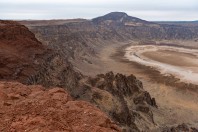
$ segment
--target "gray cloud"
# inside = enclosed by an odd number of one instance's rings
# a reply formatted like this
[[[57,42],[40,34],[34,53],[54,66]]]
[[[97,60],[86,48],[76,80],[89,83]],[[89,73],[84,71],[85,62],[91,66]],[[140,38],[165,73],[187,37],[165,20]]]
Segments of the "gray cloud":
[[[121,11],[126,12],[130,15],[142,18],[148,20],[194,20],[198,19],[198,1],[196,0],[138,0],[94,0],[96,1],[90,0],[86,0],[82,1],[76,0],[61,0],[57,1],[53,0],[14,0],[16,1],[10,0],[0,0],[0,18],[3,19],[56,19],[79,18],[91,18],[103,15],[110,12],[115,11]]]

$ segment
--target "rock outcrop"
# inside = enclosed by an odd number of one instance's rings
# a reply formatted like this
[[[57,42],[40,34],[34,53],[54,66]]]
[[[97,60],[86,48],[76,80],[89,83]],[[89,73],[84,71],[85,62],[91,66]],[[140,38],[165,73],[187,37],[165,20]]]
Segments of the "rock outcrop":
[[[153,116],[152,112],[150,108],[153,107],[157,107],[156,103],[154,98],[151,98],[149,93],[143,90],[142,82],[136,79],[134,75],[127,76],[120,74],[115,75],[111,72],[107,73],[98,75],[94,78],[88,77],[81,80],[81,84],[79,88],[73,91],[70,91],[72,96],[77,99],[88,101],[95,105],[103,111],[107,113],[114,121],[118,122],[124,131],[135,131],[148,130],[156,125],[153,120]]]
[[[70,132],[77,131],[90,131],[94,132],[98,131],[107,132],[119,132],[122,130],[114,123],[102,112],[97,108],[90,104],[84,101],[73,101],[69,94],[64,90],[60,88],[45,89],[44,87],[36,85],[28,86],[15,82],[7,82],[1,81],[0,84],[0,131],[8,132],[13,131],[28,131],[26,132],[35,131],[43,132],[50,131],[66,131]]]

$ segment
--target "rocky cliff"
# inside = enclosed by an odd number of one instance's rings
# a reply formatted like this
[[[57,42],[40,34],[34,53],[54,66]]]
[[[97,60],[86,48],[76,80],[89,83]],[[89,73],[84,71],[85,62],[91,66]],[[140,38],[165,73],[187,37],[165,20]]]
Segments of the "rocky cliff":
[[[54,50],[50,49],[46,46],[45,46],[35,38],[35,35],[26,27],[16,22],[12,21],[0,21],[0,80],[15,80],[27,84],[41,84],[45,86],[58,86],[56,85],[64,86],[73,87],[77,85],[77,80],[80,78],[81,74],[75,72],[72,68],[71,64],[68,62],[66,57],[62,58],[59,53]],[[67,81],[67,83],[63,83]]]
[[[127,76],[120,74],[118,74],[114,75],[113,72],[109,72],[109,73],[97,75],[95,78],[88,77],[81,80],[81,85],[79,89],[71,93],[76,99],[81,99],[87,101],[88,101],[94,104],[103,111],[107,113],[114,121],[118,122],[123,129],[123,130],[128,131],[137,131],[148,130],[153,127],[155,126],[151,109],[150,110],[151,107],[156,108],[157,106],[154,98],[151,98],[149,93],[143,90],[142,82],[138,81],[134,75]]]
[[[30,74],[34,74],[38,69],[39,71],[39,67],[38,65],[44,61],[44,57],[48,50],[35,38],[34,34],[29,31],[26,27],[12,21],[0,21],[0,66],[1,64],[0,77],[2,79],[13,79],[21,81],[25,82],[24,81],[24,79],[28,77]]]

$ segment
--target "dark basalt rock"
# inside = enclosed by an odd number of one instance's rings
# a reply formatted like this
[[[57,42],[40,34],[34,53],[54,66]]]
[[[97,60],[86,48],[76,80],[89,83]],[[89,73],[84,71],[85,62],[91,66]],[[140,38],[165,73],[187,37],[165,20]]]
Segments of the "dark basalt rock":
[[[136,77],[132,75],[128,76],[128,77],[122,74],[117,73],[119,74],[114,75],[113,72],[109,72],[109,73],[97,75],[97,77],[95,78],[89,78],[88,82],[94,87],[97,87],[101,89],[104,89],[112,93],[113,94],[129,96],[132,96],[133,94],[134,93],[139,92],[142,87],[142,82],[136,79]]]
[[[87,100],[93,103],[97,106],[103,111],[104,111],[115,121],[119,123],[121,127],[127,131],[139,131],[135,123],[136,118],[141,118],[139,119],[145,120],[141,117],[143,114],[147,115],[148,119],[153,123],[154,126],[152,111],[151,112],[150,107],[157,107],[154,97],[152,99],[149,93],[144,91],[143,88],[142,82],[141,82],[133,75],[127,76],[118,73],[114,75],[114,73],[113,72],[109,72],[105,74],[100,74],[95,77],[96,78],[88,77],[87,79],[81,88],[82,89],[86,86],[90,86],[89,94],[87,92],[87,96],[85,96],[86,92],[81,93],[77,93],[80,100],[81,99]],[[111,104],[107,103],[109,102],[108,98],[110,98],[110,100]],[[94,91],[98,88],[97,92]],[[91,92],[92,94],[91,96],[90,94]],[[145,125],[146,127],[146,122]]]
[[[146,113],[150,113],[148,112],[150,111],[148,107],[143,106],[139,105],[141,106],[137,106],[136,110],[139,111]]]
[[[135,104],[144,104],[144,102],[145,102],[152,106],[157,107],[157,105],[155,99],[156,98],[151,98],[150,94],[149,93],[145,91],[146,92],[144,92],[140,94],[135,98],[133,100]]]

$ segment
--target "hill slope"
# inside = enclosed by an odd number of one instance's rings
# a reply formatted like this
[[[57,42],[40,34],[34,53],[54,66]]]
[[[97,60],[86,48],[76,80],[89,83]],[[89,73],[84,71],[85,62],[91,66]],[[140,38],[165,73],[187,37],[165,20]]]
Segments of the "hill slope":
[[[16,22],[12,21],[0,21],[0,66],[1,64],[0,71],[0,79],[7,80],[15,80],[27,84],[33,84],[37,83],[42,84],[46,86],[53,86],[58,84],[61,85],[66,85],[70,87],[76,86],[76,81],[81,75],[73,71],[71,64],[66,59],[62,59],[58,53],[44,45],[36,39],[34,34],[26,27]],[[63,74],[67,72],[71,76],[69,77]],[[68,83],[63,83],[67,80]]]

